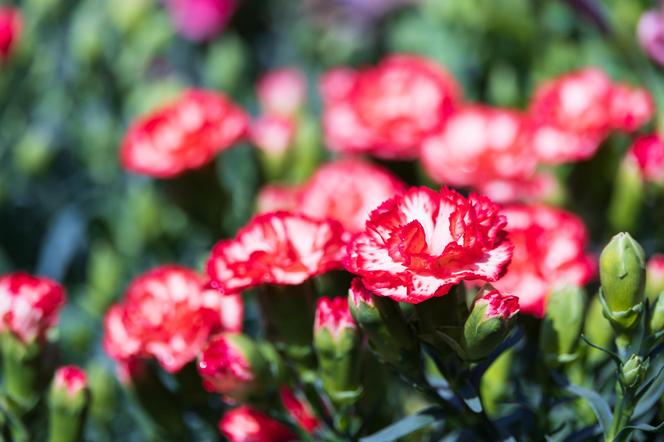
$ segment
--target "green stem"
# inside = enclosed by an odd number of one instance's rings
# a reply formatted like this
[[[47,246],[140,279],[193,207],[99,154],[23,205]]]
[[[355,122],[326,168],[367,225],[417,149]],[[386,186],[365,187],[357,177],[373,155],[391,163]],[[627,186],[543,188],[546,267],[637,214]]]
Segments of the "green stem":
[[[606,442],[615,442],[628,440],[629,436],[618,435],[629,422],[631,418],[634,409],[634,405],[632,400],[632,396],[630,392],[624,392],[622,387],[618,384],[616,403],[614,407],[613,419],[611,427],[605,439]]]

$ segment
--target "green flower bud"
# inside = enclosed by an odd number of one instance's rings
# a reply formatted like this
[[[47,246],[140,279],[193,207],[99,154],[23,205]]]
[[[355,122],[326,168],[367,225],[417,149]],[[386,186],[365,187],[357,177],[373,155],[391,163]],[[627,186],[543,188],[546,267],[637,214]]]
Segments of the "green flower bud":
[[[464,347],[467,359],[478,360],[487,357],[504,339],[509,329],[511,320],[519,310],[519,304],[517,296],[505,295],[496,290],[484,290],[479,293],[474,302],[470,313],[464,325]]]
[[[352,282],[349,294],[349,305],[352,316],[368,336],[372,348],[381,360],[401,371],[411,378],[416,379],[421,376],[421,359],[419,343],[403,316],[401,311],[396,303],[390,299],[374,295],[365,288],[360,279],[356,278]]]
[[[605,304],[605,314],[615,327],[626,330],[634,327],[639,319],[643,307],[645,279],[645,258],[643,250],[639,244],[627,233],[616,234],[602,252],[599,260],[602,289],[602,294]]]
[[[567,363],[576,359],[578,355],[577,350],[584,320],[584,312],[585,294],[581,288],[574,286],[566,286],[553,292],[549,298],[544,319],[541,326],[540,339],[540,348],[544,355],[546,363],[550,366],[556,366]]]
[[[318,357],[319,371],[325,390],[333,401],[340,404],[354,401],[359,396],[358,371],[358,360],[359,332],[350,312],[347,298],[319,298],[314,326],[314,348]]]
[[[649,325],[651,333],[655,334],[664,331],[664,291],[656,299],[654,304],[651,309],[651,316]]]
[[[626,388],[635,389],[642,382],[648,370],[649,363],[648,359],[644,360],[641,356],[633,354],[629,358],[628,360],[621,365],[620,377],[620,381]]]
[[[603,314],[603,308],[599,296],[595,296],[590,303],[586,317],[584,329],[584,334],[591,343],[604,348],[609,348],[612,344],[614,337],[614,332],[610,322],[606,318]],[[589,366],[593,367],[605,361],[608,355],[604,352],[586,345],[586,361]]]
[[[89,402],[89,392],[86,373],[76,366],[61,367],[56,373],[49,395],[49,442],[72,442],[81,441]]]

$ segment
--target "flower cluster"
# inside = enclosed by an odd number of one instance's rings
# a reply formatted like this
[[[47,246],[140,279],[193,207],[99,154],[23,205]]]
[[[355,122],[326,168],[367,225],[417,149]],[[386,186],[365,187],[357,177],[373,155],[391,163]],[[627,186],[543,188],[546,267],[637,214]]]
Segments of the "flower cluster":
[[[246,113],[221,93],[196,89],[192,89],[185,92],[174,101],[140,118],[131,125],[123,141],[121,151],[121,161],[125,168],[134,172],[162,178],[174,177],[190,169],[196,169],[207,163],[219,152],[231,147],[246,134],[248,123]]]

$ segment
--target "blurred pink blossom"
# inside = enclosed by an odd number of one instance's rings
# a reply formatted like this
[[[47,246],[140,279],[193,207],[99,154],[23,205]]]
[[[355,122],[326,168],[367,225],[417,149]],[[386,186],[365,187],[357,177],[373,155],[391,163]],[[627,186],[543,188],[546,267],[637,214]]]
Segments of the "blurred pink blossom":
[[[664,66],[664,16],[661,11],[651,10],[644,13],[640,19],[637,28],[637,36],[642,48],[650,58],[659,64]]]
[[[228,22],[236,8],[237,4],[237,0],[165,0],[175,27],[180,34],[186,38],[195,41],[209,40],[219,34]]]

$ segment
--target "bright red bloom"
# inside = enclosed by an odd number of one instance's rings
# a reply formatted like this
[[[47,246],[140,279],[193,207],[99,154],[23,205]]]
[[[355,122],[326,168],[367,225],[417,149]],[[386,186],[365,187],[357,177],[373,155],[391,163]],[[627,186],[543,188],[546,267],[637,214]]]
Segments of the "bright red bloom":
[[[328,330],[332,336],[337,336],[346,329],[355,329],[357,326],[349,310],[348,297],[341,297],[333,298],[323,297],[318,300],[315,317],[314,328],[315,332],[322,329]]]
[[[234,334],[220,334],[212,338],[199,356],[198,371],[203,380],[203,385],[209,392],[216,392],[231,398],[241,398],[255,390],[258,380],[248,355],[242,345],[245,337]]]
[[[298,440],[296,435],[285,425],[265,414],[245,406],[243,406],[226,412],[219,423],[220,432],[231,442],[289,442]]]
[[[9,332],[25,343],[30,343],[38,339],[43,339],[48,331],[57,323],[60,310],[66,302],[64,289],[57,283],[47,278],[37,277],[21,272],[0,276],[0,332]]]
[[[615,84],[611,93],[610,114],[612,129],[628,132],[632,132],[640,128],[651,119],[655,111],[655,106],[653,98],[647,90],[642,88],[634,88],[624,84]]]
[[[546,302],[549,295],[557,286],[567,284],[584,285],[594,276],[594,259],[586,251],[588,240],[588,233],[581,219],[572,214],[559,209],[538,205],[514,205],[503,209],[508,221],[507,230],[514,247],[513,259],[504,277],[492,284],[498,289],[504,292],[513,293],[518,296],[521,311],[539,317],[544,315]]]
[[[286,152],[292,143],[296,127],[291,119],[279,116],[266,116],[255,120],[252,124],[250,134],[253,143],[267,154],[272,155],[280,155]]]
[[[209,40],[219,34],[223,29],[236,9],[237,4],[237,0],[166,0],[165,2],[168,7],[173,22],[178,32],[186,38],[195,41]]]
[[[320,422],[314,413],[309,403],[299,397],[289,388],[281,388],[279,391],[280,397],[283,405],[295,423],[301,428],[308,433],[311,434],[320,426]]]
[[[103,344],[107,353],[121,364],[126,364],[135,359],[146,359],[155,358],[166,371],[175,372],[194,359],[204,346],[211,333],[224,329],[224,324],[229,324],[233,329],[237,329],[238,320],[222,319],[220,308],[230,302],[233,310],[230,314],[242,314],[238,306],[240,299],[220,301],[218,292],[204,289],[205,279],[195,272],[184,267],[173,265],[165,265],[154,269],[140,276],[132,282],[126,292],[124,301],[114,306],[107,312],[104,322],[105,331]]]
[[[8,59],[17,42],[22,29],[22,20],[20,10],[10,7],[0,7],[0,62]]]
[[[163,178],[173,177],[191,169],[196,169],[209,162],[217,153],[230,147],[241,139],[247,131],[248,121],[246,113],[221,93],[195,89],[190,89],[182,94],[178,99],[136,120],[130,127],[123,141],[120,155],[123,166],[132,172]]]
[[[486,194],[498,185],[505,185],[512,182],[516,184],[532,179],[539,158],[532,149],[529,141],[530,125],[526,117],[515,111],[476,105],[461,108],[451,116],[442,131],[426,140],[422,148],[422,162],[427,172],[437,183],[458,186],[470,186]],[[495,192],[500,197],[505,192]]]
[[[637,138],[632,145],[627,155],[628,159],[637,165],[644,180],[659,183],[664,183],[664,142],[658,134],[655,133],[643,136]]]
[[[404,194],[390,199],[373,211],[363,233],[358,234],[348,246],[347,269],[360,276],[367,289],[378,295],[409,303],[418,303],[436,296],[443,296],[456,284],[464,280],[480,279],[494,281],[502,276],[512,256],[512,247],[504,230],[506,219],[500,212],[499,207],[487,198],[473,194],[467,199],[451,189],[444,188],[437,192],[424,187],[413,187]]]
[[[77,395],[82,391],[88,387],[87,374],[80,368],[74,365],[67,365],[59,368],[56,372],[54,378],[54,384],[56,388],[65,390],[70,397],[73,397]]]
[[[207,265],[207,273],[216,289],[229,293],[264,284],[289,285],[297,285],[314,276],[342,267],[341,262],[344,255],[345,237],[343,227],[335,220],[316,220],[303,215],[280,212],[274,212],[257,216],[238,232],[234,239],[220,241],[214,247]]]
[[[370,213],[384,201],[405,190],[405,185],[387,170],[356,159],[344,159],[322,166],[301,189],[299,196],[298,211],[316,218],[332,218],[341,222],[348,231],[357,232],[362,231]]]
[[[392,55],[376,66],[356,71],[345,69],[336,69],[326,74],[322,79],[321,86],[324,104],[323,125],[328,147],[334,151],[349,152],[367,152],[383,158],[415,158],[418,154],[419,147],[425,137],[440,130],[455,107],[460,95],[459,87],[449,73],[433,62],[422,57],[407,55]]]
[[[474,304],[477,305],[486,304],[487,308],[485,314],[487,318],[501,317],[503,320],[507,320],[511,318],[519,312],[519,298],[512,295],[505,295],[497,290],[491,290],[483,294],[474,300]]]
[[[278,211],[295,211],[298,203],[300,187],[296,186],[282,185],[274,185],[270,184],[263,187],[260,190],[257,197],[256,209],[259,214]]]
[[[293,117],[303,105],[306,97],[306,79],[303,73],[296,68],[283,68],[267,72],[259,81],[257,87],[258,96],[263,112],[270,115],[278,115],[284,117]]]

